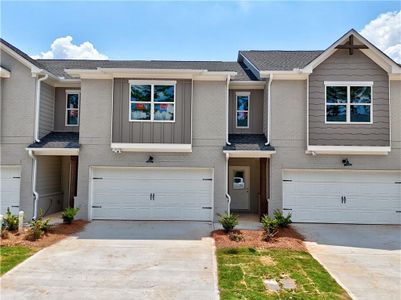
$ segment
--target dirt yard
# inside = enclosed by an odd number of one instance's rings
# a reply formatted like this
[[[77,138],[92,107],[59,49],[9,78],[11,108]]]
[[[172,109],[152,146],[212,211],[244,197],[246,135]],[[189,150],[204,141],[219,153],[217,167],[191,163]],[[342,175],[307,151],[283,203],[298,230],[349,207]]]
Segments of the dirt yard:
[[[51,226],[49,232],[44,234],[41,238],[35,241],[27,240],[27,238],[29,235],[29,228],[25,227],[21,233],[14,232],[9,232],[7,238],[0,239],[0,246],[25,246],[37,250],[44,248],[53,244],[63,239],[68,236],[83,230],[85,226],[88,222],[80,220],[76,220],[71,224],[59,224]]]
[[[229,234],[228,234],[222,230],[217,230],[212,232],[212,236],[215,240],[216,246],[218,248],[238,248],[251,247],[265,249],[286,249],[300,251],[306,251],[306,248],[303,242],[303,237],[293,229],[292,230],[291,226],[287,228],[280,228],[278,233],[272,240],[268,242],[264,239],[265,235],[263,230],[233,230],[234,235],[238,235],[242,236],[241,240],[237,241],[231,240]]]

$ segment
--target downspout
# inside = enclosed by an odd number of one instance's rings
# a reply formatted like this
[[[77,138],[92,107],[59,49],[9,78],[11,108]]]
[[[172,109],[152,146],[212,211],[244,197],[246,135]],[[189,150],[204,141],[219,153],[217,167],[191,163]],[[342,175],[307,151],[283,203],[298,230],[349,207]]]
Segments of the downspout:
[[[230,215],[231,198],[228,191],[229,187],[228,178],[228,173],[229,163],[228,165],[229,159],[229,155],[230,154],[226,153],[226,176],[225,174],[226,188],[225,196],[227,199],[227,214]]]
[[[267,138],[267,142],[264,144],[266,145],[270,145],[271,126],[271,86],[273,79],[273,73],[270,73],[269,77],[268,86],[268,97],[267,101],[268,111],[268,119]]]
[[[45,80],[49,77],[47,73],[45,76],[37,80],[36,94],[35,103],[35,118],[34,131],[35,129],[34,136],[35,142],[40,142],[39,135],[39,127],[40,107],[40,98],[41,82]]]
[[[230,75],[228,75],[227,78],[227,87],[226,104],[226,143],[227,145],[231,145],[231,143],[229,141],[229,91]]]
[[[37,210],[39,198],[39,195],[37,191],[36,190],[36,183],[37,165],[37,159],[33,153],[33,151],[29,149],[28,153],[30,157],[31,157],[33,161],[32,180],[32,190],[34,197],[33,211],[33,215],[32,219],[35,220],[37,219]]]

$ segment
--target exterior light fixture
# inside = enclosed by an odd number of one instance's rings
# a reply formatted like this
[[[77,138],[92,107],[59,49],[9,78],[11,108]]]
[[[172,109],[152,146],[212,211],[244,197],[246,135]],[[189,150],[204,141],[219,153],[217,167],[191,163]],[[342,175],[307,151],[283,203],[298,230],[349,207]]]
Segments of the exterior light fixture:
[[[344,159],[343,158],[342,162],[345,167],[349,167],[353,165],[352,164],[349,160],[348,158]]]
[[[149,156],[149,157],[146,161],[146,163],[154,163],[154,159],[153,156]]]

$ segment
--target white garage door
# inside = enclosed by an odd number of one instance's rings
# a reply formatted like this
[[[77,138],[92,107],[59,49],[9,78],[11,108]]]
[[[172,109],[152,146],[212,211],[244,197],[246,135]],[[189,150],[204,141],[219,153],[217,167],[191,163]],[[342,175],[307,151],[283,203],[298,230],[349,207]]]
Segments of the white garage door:
[[[321,171],[287,170],[283,174],[283,210],[292,213],[292,221],[297,222],[346,223],[367,224],[401,224],[401,172],[355,171],[335,171],[325,170]]]
[[[0,213],[4,215],[9,207],[13,214],[17,214],[19,210],[20,196],[20,182],[21,170],[20,166],[0,166],[0,209],[1,207]]]
[[[117,168],[95,167],[92,170],[92,219],[144,220],[186,220],[211,221],[213,210],[213,169],[150,168]]]

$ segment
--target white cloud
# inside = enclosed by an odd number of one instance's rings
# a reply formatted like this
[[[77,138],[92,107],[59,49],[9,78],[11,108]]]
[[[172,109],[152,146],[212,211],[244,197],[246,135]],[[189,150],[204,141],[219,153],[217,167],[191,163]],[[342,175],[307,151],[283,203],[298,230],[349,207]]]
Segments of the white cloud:
[[[381,14],[375,19],[369,22],[360,32],[362,35],[374,44],[380,49],[396,61],[401,63],[401,11],[394,11]]]
[[[51,50],[43,52],[39,55],[31,56],[35,59],[90,59],[96,59],[103,60],[109,58],[105,55],[100,53],[93,45],[93,44],[87,41],[79,45],[72,44],[73,36],[66,36],[64,37],[60,37],[55,39],[51,45]]]

